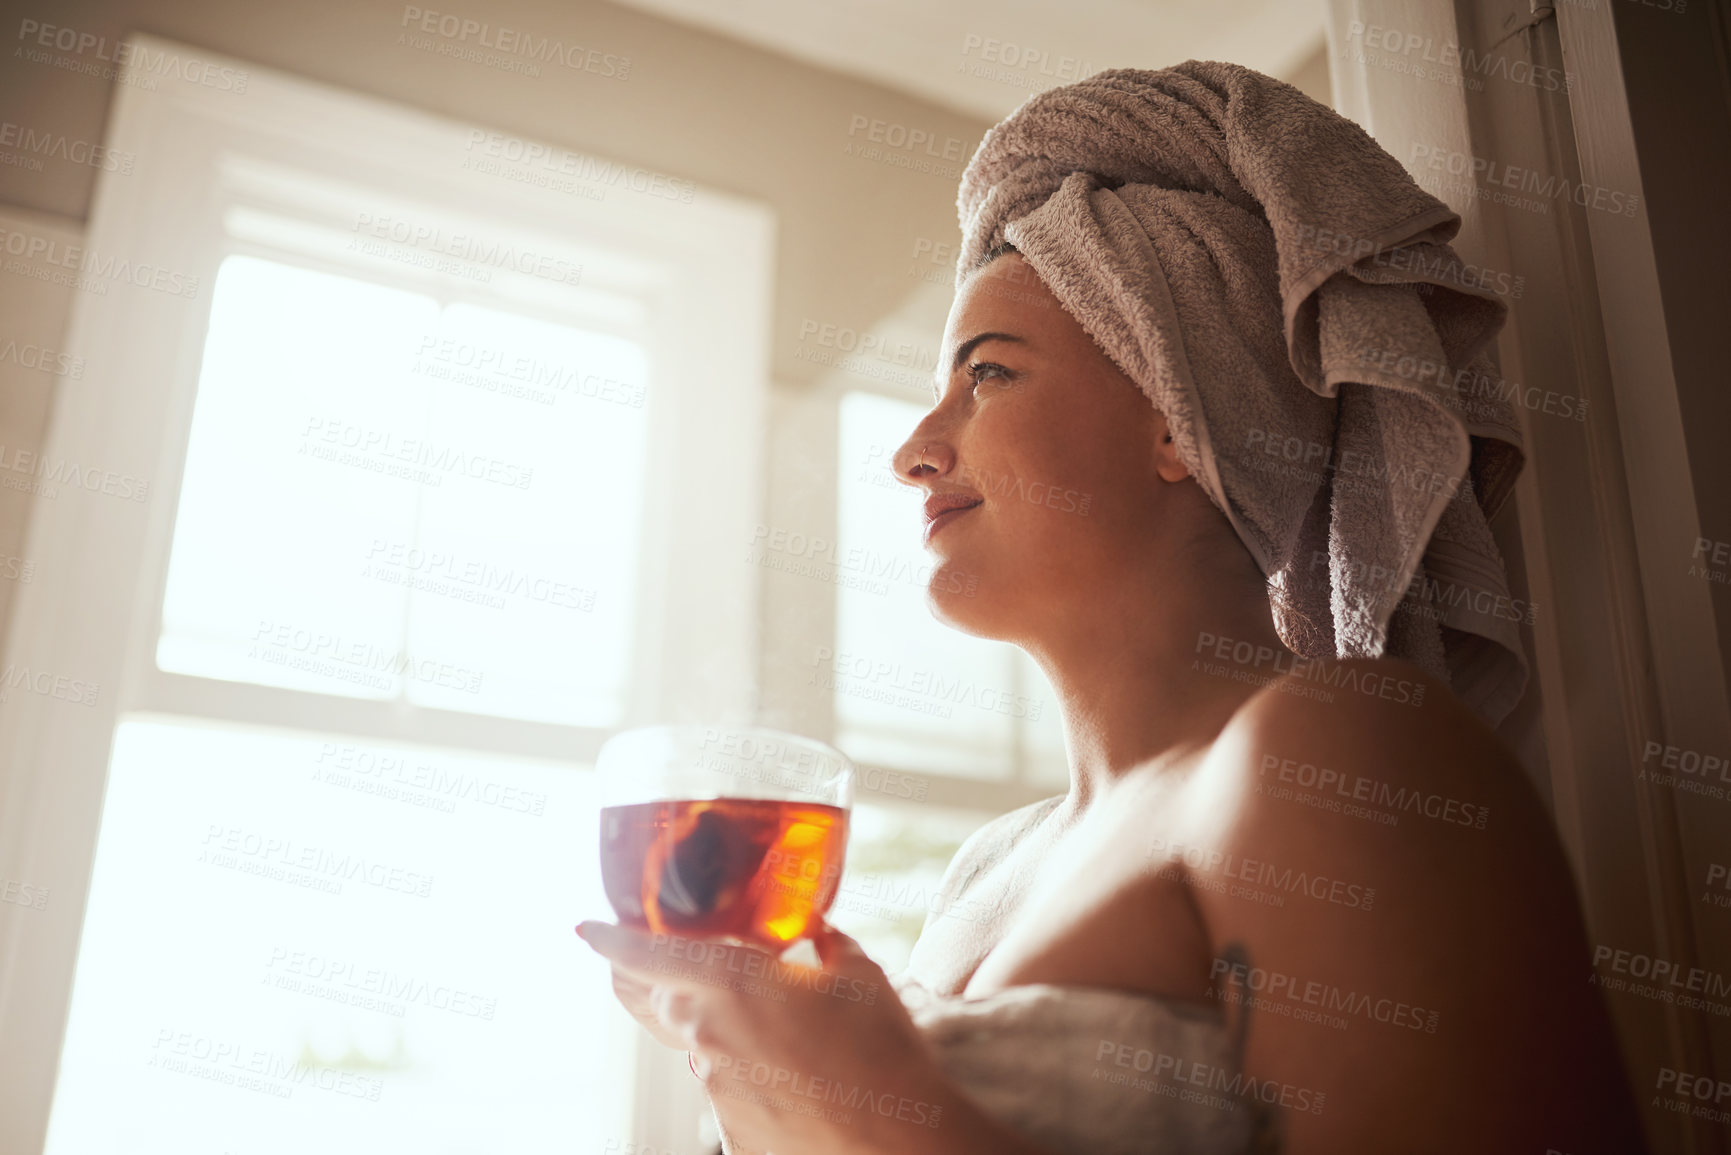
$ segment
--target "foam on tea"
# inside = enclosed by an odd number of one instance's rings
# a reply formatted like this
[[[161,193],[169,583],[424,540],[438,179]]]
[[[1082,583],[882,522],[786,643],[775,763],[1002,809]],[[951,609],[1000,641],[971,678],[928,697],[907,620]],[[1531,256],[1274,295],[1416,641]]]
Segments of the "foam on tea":
[[[621,920],[661,933],[735,937],[776,945],[802,937],[811,921],[827,911],[836,894],[846,841],[847,814],[838,807],[811,802],[726,798],[707,800],[657,801],[601,809],[601,851],[603,882],[607,897]]]

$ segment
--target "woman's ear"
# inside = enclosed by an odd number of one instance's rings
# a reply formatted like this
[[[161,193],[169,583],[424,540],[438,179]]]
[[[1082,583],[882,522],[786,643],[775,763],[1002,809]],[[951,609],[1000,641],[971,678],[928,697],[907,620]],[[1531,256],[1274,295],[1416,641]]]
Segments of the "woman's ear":
[[[1156,472],[1166,482],[1175,482],[1190,477],[1190,471],[1181,459],[1169,424],[1164,414],[1156,411],[1153,430],[1154,436],[1154,455]]]

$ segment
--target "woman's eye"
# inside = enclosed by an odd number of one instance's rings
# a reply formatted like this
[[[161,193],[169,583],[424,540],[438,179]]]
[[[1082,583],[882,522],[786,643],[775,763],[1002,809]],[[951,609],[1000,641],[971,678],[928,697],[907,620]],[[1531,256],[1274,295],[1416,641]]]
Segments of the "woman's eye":
[[[974,363],[969,366],[969,372],[972,382],[976,386],[987,380],[997,378],[1001,381],[1010,381],[1012,374],[1004,367],[994,363]]]

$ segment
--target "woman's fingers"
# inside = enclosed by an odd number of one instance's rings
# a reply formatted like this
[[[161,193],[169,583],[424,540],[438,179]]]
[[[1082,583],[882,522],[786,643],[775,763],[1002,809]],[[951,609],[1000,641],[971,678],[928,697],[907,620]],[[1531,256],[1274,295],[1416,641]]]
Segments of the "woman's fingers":
[[[695,1001],[690,994],[672,987],[656,986],[650,991],[650,1004],[658,1020],[671,1030],[688,1039],[697,1021],[697,1011]]]
[[[659,952],[656,937],[644,931],[595,920],[586,920],[575,929],[583,941],[613,964],[616,982],[622,974],[632,981],[646,986],[691,981],[681,977],[678,968],[669,967],[667,957]]]
[[[811,936],[824,970],[837,970],[849,962],[868,957],[858,941],[827,923],[822,921]]]
[[[879,983],[888,983],[888,977],[876,961],[872,959],[856,939],[823,922],[812,936],[823,970],[854,979],[865,979]]]
[[[621,975],[642,986],[673,986],[689,990],[730,987],[739,975],[763,973],[764,966],[743,961],[743,955],[761,956],[768,961],[775,957],[761,948],[698,938],[688,939],[681,936],[655,935],[638,929],[592,920],[580,924],[576,930],[586,943],[613,964],[616,983]]]
[[[616,964],[634,970],[646,970],[655,963],[653,937],[646,932],[598,920],[586,920],[576,927],[577,934],[593,949]]]

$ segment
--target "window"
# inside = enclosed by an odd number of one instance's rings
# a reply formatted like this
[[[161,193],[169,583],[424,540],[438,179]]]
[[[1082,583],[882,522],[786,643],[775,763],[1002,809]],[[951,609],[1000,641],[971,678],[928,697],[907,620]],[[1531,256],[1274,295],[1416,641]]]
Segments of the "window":
[[[565,942],[578,918],[606,910],[594,872],[597,826],[586,778],[559,764],[351,742],[339,736],[133,718],[118,727],[99,852],[47,1150],[54,1155],[121,1150],[146,1155],[202,1150],[521,1152],[596,1150],[626,1127],[616,1060],[632,1040],[603,1003],[608,978],[601,961]]]
[[[934,621],[924,601],[931,560],[920,545],[920,494],[895,480],[889,460],[924,414],[925,407],[897,398],[856,391],[842,395],[839,412],[838,554],[865,559],[862,575],[871,581],[838,586],[835,670],[837,740],[850,754],[864,762],[972,778],[1066,783],[1061,728],[1053,695],[1037,667],[1015,646],[969,636]]]
[[[0,1145],[45,1126],[54,1155],[115,1151],[598,1152],[628,1140],[674,1150],[694,1141],[700,1098],[680,1056],[644,1047],[573,924],[608,912],[598,882],[592,755],[613,730],[650,721],[742,718],[754,703],[756,573],[698,565],[747,539],[760,514],[773,221],[762,208],[676,181],[573,190],[466,163],[483,131],[248,67],[246,100],[170,76],[155,90],[118,86],[110,144],[139,158],[123,192],[99,189],[84,248],[161,272],[79,300],[68,341],[92,368],[63,398],[45,453],[128,484],[82,487],[41,508],[32,555],[46,578],[23,591],[8,659],[97,689],[0,719],[0,776],[26,830],[21,877],[79,880],[27,934],[8,939],[4,1033],[25,1071],[59,1072],[39,1119],[0,1119]],[[71,990],[42,1005],[43,975],[71,975]]]
[[[536,944],[571,921],[553,912],[606,910],[594,883],[595,807],[586,778],[556,765],[353,742],[341,735],[134,718],[119,725],[51,1151],[104,1150],[116,1141],[107,1122],[124,1116],[130,1133],[242,1145],[267,1117],[310,1147],[339,1118],[347,1135],[429,1151],[464,1141],[497,1150],[549,1150],[573,1106],[602,1121],[627,1090],[610,1073],[605,1048],[559,1046],[555,1036],[592,1038],[609,1030],[605,980],[583,951],[564,968]],[[625,698],[645,464],[646,351],[623,337],[250,255],[227,256],[216,274],[155,654],[162,671],[313,693],[571,725],[617,726]],[[438,1105],[507,1100],[526,1078],[543,1088],[497,1115]],[[518,392],[500,392],[523,365],[546,367]],[[115,1041],[153,1034],[147,1056]],[[173,944],[170,950],[136,953],[133,942]]]
[[[230,256],[219,270],[172,550],[157,661],[164,671],[571,725],[612,726],[621,718],[632,631],[645,467],[648,354],[621,337],[247,256]]]
[[[925,601],[931,558],[921,546],[920,494],[894,480],[889,461],[927,408],[898,396],[853,387],[845,380],[836,391],[838,464],[835,551],[853,580],[834,583],[836,605],[833,656],[835,743],[862,765],[846,868],[831,919],[891,972],[905,964],[928,914],[967,919],[985,917],[971,902],[946,908],[937,889],[943,870],[965,837],[991,817],[1068,788],[1068,768],[1060,716],[1050,686],[1034,662],[1013,645],[966,635],[934,620]],[[928,318],[927,331],[941,331],[941,318]]]

